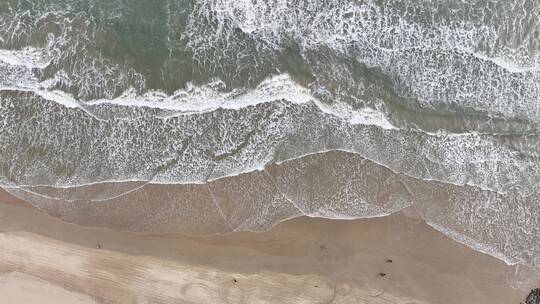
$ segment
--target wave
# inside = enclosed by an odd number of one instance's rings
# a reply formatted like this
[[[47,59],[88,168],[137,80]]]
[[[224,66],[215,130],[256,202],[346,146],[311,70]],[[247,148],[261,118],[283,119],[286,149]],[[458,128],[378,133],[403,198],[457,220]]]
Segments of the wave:
[[[538,180],[537,136],[502,137],[473,134],[428,134],[411,130],[388,129],[375,125],[354,124],[324,112],[313,103],[297,104],[284,101],[254,105],[239,109],[220,109],[195,115],[177,116],[166,120],[157,118],[143,109],[99,105],[85,109],[99,117],[103,112],[111,116],[106,119],[97,119],[78,108],[66,108],[30,93],[16,92],[0,92],[3,130],[0,139],[3,156],[2,185],[48,185],[59,186],[84,184],[103,181],[134,180],[168,183],[202,182],[221,177],[259,169],[270,163],[328,150],[341,150],[352,151],[391,169],[417,178],[438,180],[459,185],[469,184],[500,192],[519,187],[525,195],[534,190]],[[122,111],[124,117],[115,117],[117,111]]]
[[[284,0],[250,2],[242,1],[165,1],[163,5],[143,6],[123,11],[121,1],[96,2],[90,11],[83,0],[73,3],[40,1],[25,8],[0,14],[5,25],[3,47],[13,50],[26,47],[39,48],[46,66],[35,72],[41,83],[48,88],[63,90],[80,100],[112,99],[126,93],[129,89],[142,95],[160,94],[161,90],[170,95],[187,87],[203,87],[218,79],[228,92],[248,90],[277,75],[290,75],[326,105],[357,109],[366,107],[383,111],[395,126],[414,127],[433,132],[440,130],[467,132],[471,130],[488,133],[538,133],[540,109],[537,65],[540,61],[537,51],[539,6],[537,2],[499,3],[493,7],[471,3],[450,4],[445,1],[433,1],[429,9],[414,1],[388,1],[383,4],[375,1],[319,1],[291,3]],[[146,14],[163,16],[157,24],[151,24],[139,33],[119,32],[109,24],[129,23],[131,13]],[[437,124],[422,118],[438,113],[437,120],[452,118],[453,124]],[[132,49],[133,45],[152,38],[154,45]],[[509,19],[494,18],[493,14],[513,17]],[[144,36],[146,32],[160,33],[151,37]],[[461,116],[478,122],[467,123]]]
[[[73,223],[118,229],[141,233],[169,233],[208,234],[225,233],[233,231],[265,231],[281,221],[300,216],[320,217],[334,219],[353,219],[385,216],[412,207],[427,222],[436,229],[460,242],[512,264],[522,264],[540,268],[536,257],[540,252],[539,241],[538,210],[529,208],[538,198],[539,194],[535,193],[525,198],[516,192],[501,194],[468,186],[456,186],[433,181],[418,180],[392,171],[354,154],[343,152],[328,152],[304,157],[269,166],[262,170],[231,177],[226,177],[203,184],[187,184],[181,185],[142,183],[110,183],[66,189],[51,187],[15,187],[6,189],[11,193],[24,199],[52,215]]]
[[[385,216],[412,205],[430,225],[463,243],[513,263],[538,266],[540,225],[536,208],[540,178],[540,1],[417,1],[267,0],[263,1],[191,0],[144,1],[127,7],[123,0],[49,0],[23,1],[8,0],[0,9],[0,186],[56,216],[72,222],[143,232],[178,232],[203,234],[242,230],[264,230],[283,220],[301,215],[345,219]]]

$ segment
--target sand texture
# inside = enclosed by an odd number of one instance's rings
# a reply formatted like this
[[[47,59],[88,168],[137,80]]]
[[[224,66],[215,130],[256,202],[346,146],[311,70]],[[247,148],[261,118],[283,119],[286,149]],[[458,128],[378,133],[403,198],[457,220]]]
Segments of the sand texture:
[[[265,233],[240,232],[212,237],[187,237],[179,235],[146,236],[108,230],[75,226],[50,217],[3,192],[0,201],[0,271],[0,290],[10,289],[10,293],[3,293],[2,303],[70,303],[446,303],[518,303],[525,298],[529,290],[540,282],[524,269],[509,266],[501,261],[457,243],[437,232],[407,211],[384,218],[344,221],[301,218],[282,223]]]

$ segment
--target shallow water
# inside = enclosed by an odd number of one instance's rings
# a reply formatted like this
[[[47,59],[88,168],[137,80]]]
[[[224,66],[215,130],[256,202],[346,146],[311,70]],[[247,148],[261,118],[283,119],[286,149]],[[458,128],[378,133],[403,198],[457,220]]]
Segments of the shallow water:
[[[333,218],[357,218],[389,215],[412,204],[429,224],[459,241],[507,261],[540,267],[540,216],[539,211],[540,142],[540,4],[536,1],[353,1],[293,1],[167,0],[64,1],[60,0],[6,1],[0,3],[0,185],[52,214],[74,222],[142,232],[176,232],[208,234],[239,230],[264,230],[285,219],[302,215]]]

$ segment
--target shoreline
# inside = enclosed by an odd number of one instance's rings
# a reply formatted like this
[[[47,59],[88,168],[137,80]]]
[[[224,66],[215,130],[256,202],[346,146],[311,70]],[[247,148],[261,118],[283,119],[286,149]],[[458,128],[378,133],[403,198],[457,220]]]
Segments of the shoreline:
[[[6,188],[5,190],[53,216],[83,226],[108,228],[113,230],[149,234],[215,235],[238,231],[267,231],[280,222],[304,216],[312,217],[353,220],[387,216],[411,207],[433,228],[459,242],[503,260],[509,265],[522,264],[538,268],[537,261],[533,258],[539,254],[537,235],[528,231],[536,231],[535,217],[539,211],[529,208],[534,205],[538,195],[523,197],[516,191],[503,194],[486,191],[470,186],[458,186],[432,181],[420,181],[402,174],[397,174],[386,168],[356,155],[344,152],[336,151],[299,159],[293,162],[271,165],[263,170],[201,184],[157,184],[137,182],[125,183],[107,183],[71,188],[57,188],[50,186],[38,186],[27,188]]]
[[[5,280],[13,285],[32,284],[42,291],[53,287],[64,289],[67,298],[85,299],[87,303],[353,303],[502,303],[521,303],[531,289],[540,285],[540,278],[531,276],[520,282],[522,270],[494,258],[458,243],[429,227],[410,210],[382,218],[342,221],[307,218],[298,218],[280,223],[270,231],[258,233],[242,232],[206,237],[189,237],[176,234],[154,235],[141,235],[98,228],[83,227],[59,221],[1,190],[0,195],[0,242],[3,249],[0,260],[0,291]],[[55,292],[57,303],[63,303],[59,292]],[[515,289],[510,285],[517,285],[521,289]]]

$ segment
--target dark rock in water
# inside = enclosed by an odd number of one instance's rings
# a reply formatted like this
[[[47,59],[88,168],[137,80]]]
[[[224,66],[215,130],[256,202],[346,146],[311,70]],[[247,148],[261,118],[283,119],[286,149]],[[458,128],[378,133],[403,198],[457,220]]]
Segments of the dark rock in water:
[[[532,290],[526,299],[525,304],[540,304],[540,288],[539,288]]]

